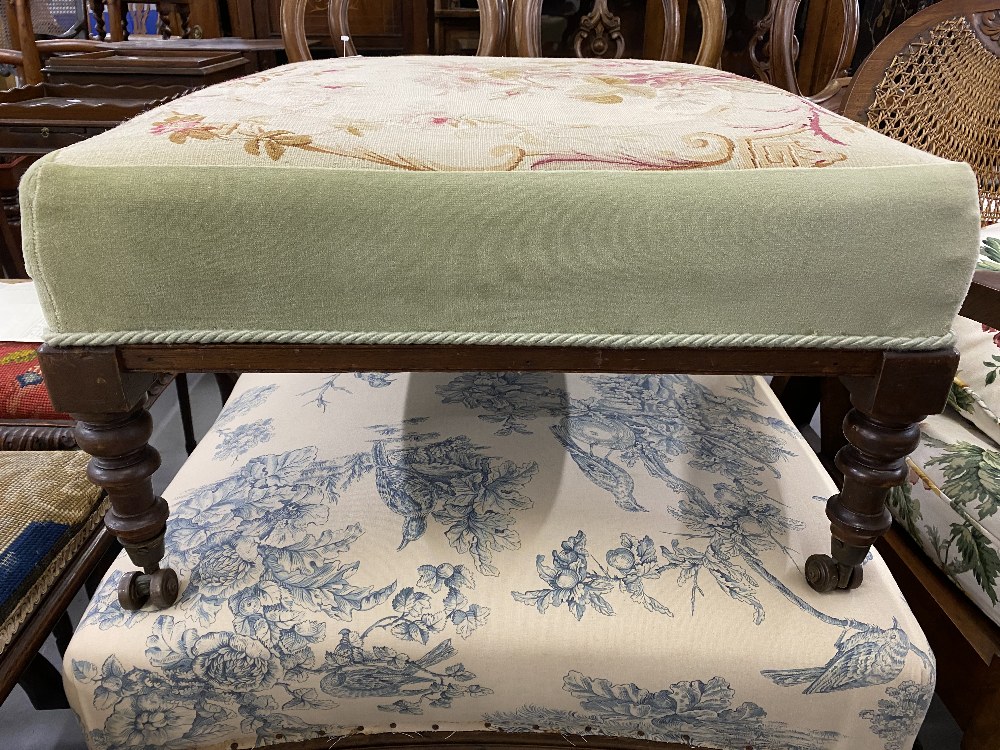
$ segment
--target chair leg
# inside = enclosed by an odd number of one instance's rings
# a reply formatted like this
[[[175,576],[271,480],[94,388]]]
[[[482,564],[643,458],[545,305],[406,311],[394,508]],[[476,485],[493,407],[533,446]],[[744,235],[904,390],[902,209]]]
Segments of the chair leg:
[[[67,613],[63,612],[53,627],[52,632],[56,642],[57,649],[61,656],[64,656],[74,632],[72,623]]]
[[[223,404],[227,402],[231,396],[239,377],[239,373],[215,373],[215,377]]]
[[[957,352],[952,350],[924,353],[888,353],[884,356],[881,371],[875,378],[844,378],[853,406],[844,420],[843,433],[848,443],[836,454],[835,465],[843,476],[843,489],[828,500],[826,513],[831,522],[831,555],[815,554],[807,558],[805,572],[810,586],[819,591],[856,588],[863,581],[862,565],[872,545],[891,526],[891,516],[885,504],[890,489],[905,481],[908,471],[905,458],[917,446],[920,435],[919,423],[928,414],[943,411],[952,378],[957,367]]]
[[[106,34],[106,28],[104,18],[104,12],[107,0],[90,0],[90,8],[95,18],[95,33],[97,40],[104,41]]]
[[[775,376],[771,382],[771,386],[792,422],[796,427],[801,428],[809,425],[820,402],[822,378],[801,376]]]
[[[18,682],[27,695],[33,707],[37,710],[49,710],[68,709],[69,705],[62,684],[60,672],[41,654],[36,654],[23,673]]]
[[[186,374],[180,373],[175,377],[175,381],[186,452],[189,456],[197,446],[197,441],[195,437],[189,387]]]
[[[139,609],[148,601],[161,609],[175,602],[178,592],[177,574],[171,569],[159,567],[164,554],[164,534],[169,511],[166,501],[153,493],[151,476],[160,465],[160,455],[148,442],[152,429],[152,420],[143,401],[126,414],[73,414],[78,421],[76,431],[78,444],[92,457],[88,470],[89,477],[107,492],[112,506],[105,518],[105,525],[119,540],[131,559],[143,572],[129,572],[122,577],[119,587],[119,602],[125,609]]]

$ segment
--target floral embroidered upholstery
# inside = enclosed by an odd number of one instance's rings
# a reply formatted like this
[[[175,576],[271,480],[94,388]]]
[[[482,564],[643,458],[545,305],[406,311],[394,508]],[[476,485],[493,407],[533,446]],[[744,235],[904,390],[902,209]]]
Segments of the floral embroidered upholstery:
[[[55,411],[45,385],[38,361],[37,353],[38,345],[8,342],[0,342],[0,419],[34,419],[69,420],[68,415]]]
[[[902,145],[774,87],[711,69],[652,61],[396,57],[325,60],[285,66],[199,91],[39,161],[22,183],[26,255],[56,344],[221,341],[539,344],[623,346],[804,346],[933,349],[951,343],[949,327],[973,272],[978,216],[975,180],[970,170]],[[107,197],[99,217],[84,202],[95,193]],[[136,241],[135,214],[144,215],[142,241]]]
[[[957,345],[962,357],[949,402],[956,411],[981,430],[994,443],[1000,447],[1000,384],[996,381],[1000,368],[1000,334],[997,330],[968,319],[959,317],[953,326],[957,336]],[[977,268],[990,271],[1000,271],[1000,224],[983,228],[979,262]]]
[[[166,562],[179,571],[183,590],[170,610],[125,611],[116,603],[116,586],[127,561],[113,568],[85,615],[65,659],[68,692],[93,748],[151,747],[222,748],[355,732],[505,730],[642,737],[711,747],[903,750],[911,745],[932,695],[935,669],[923,635],[880,559],[874,555],[865,566],[865,586],[848,594],[816,595],[802,577],[803,553],[828,543],[823,500],[834,488],[805,442],[786,422],[763,380],[748,377],[594,376],[507,373],[363,374],[245,376],[213,428],[165,494],[171,505]]]

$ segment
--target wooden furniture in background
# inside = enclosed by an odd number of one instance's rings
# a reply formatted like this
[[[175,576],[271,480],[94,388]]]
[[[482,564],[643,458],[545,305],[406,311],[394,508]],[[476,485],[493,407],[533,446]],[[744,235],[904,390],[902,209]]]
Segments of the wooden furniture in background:
[[[815,5],[810,2],[807,20],[807,33],[819,40],[803,45],[796,35],[796,21],[802,0],[771,0],[767,14],[759,22],[749,47],[749,55],[755,71],[760,79],[796,94],[809,95],[817,102],[835,110],[846,83],[846,70],[854,56],[859,26],[859,0],[836,0],[837,8],[833,8],[834,0],[821,0]]]
[[[579,26],[573,37],[573,53],[578,57],[623,57],[626,53],[626,43],[623,35],[621,18],[612,13],[606,0],[595,0],[592,9],[580,19]],[[518,55],[528,57],[542,57],[541,21],[542,17],[542,0],[515,0],[512,9],[512,23],[515,47]],[[726,9],[722,0],[698,0],[702,21],[701,39],[695,64],[716,67],[719,62],[726,30]],[[667,21],[663,24],[656,57],[662,60],[680,60],[683,41],[681,34],[681,3],[677,0],[661,0],[662,14]]]
[[[51,83],[89,83],[108,86],[124,84],[135,86],[164,85],[194,88],[209,85],[241,76],[246,73],[247,61],[239,52],[211,52],[197,53],[181,49],[145,48],[122,50],[118,48],[77,54],[50,57],[41,71]]]
[[[364,54],[425,54],[429,51],[428,40],[428,0],[353,0],[348,7],[352,41],[356,50]],[[241,0],[237,5],[236,22],[242,36],[263,39],[277,39],[282,37],[282,0],[261,0],[250,3]],[[344,53],[339,33],[330,31],[329,6],[325,0],[308,0],[304,5],[306,37],[319,39],[318,49],[332,50],[338,55]]]
[[[468,0],[434,0],[434,36],[433,49],[435,54],[443,55],[472,54],[477,50],[480,38],[479,27],[479,11],[476,3]]]
[[[154,2],[158,16],[158,33],[165,39],[175,36],[183,38],[219,37],[222,33],[218,0],[171,0],[162,2]],[[128,39],[129,35],[127,24],[130,4],[125,0],[89,0],[89,7],[94,16],[96,35],[99,40],[122,41]],[[108,16],[107,25],[104,20],[105,10]]]

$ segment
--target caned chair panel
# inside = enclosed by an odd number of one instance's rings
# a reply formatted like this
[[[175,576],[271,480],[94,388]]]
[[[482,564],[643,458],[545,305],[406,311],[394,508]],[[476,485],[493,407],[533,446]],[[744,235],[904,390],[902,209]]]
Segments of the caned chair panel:
[[[945,0],[908,19],[885,39],[859,68],[845,97],[844,114],[892,138],[948,159],[970,163],[979,181],[982,221],[984,225],[1000,222],[1000,93],[1000,2],[996,0]]]

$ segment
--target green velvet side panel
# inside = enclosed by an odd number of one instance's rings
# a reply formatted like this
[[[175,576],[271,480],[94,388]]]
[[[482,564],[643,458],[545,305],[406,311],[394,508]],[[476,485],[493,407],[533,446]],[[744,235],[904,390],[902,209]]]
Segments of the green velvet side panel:
[[[968,286],[978,250],[976,180],[967,165],[947,163],[859,169],[764,169],[751,171],[474,173],[438,173],[214,167],[78,167],[48,157],[35,165],[22,184],[25,254],[54,337],[67,344],[78,334],[148,331],[446,331],[474,333],[727,334],[927,338],[945,335]]]

